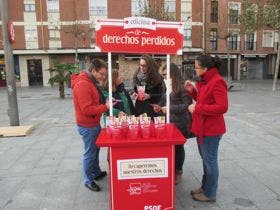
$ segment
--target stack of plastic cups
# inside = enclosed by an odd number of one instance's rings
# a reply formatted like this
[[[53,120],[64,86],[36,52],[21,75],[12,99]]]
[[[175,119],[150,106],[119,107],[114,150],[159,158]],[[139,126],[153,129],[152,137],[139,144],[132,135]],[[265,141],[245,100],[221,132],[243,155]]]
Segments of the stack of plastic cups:
[[[108,137],[111,137],[111,126],[113,122],[113,117],[110,117],[108,116],[107,115],[105,124],[106,128],[106,133]]]
[[[126,139],[129,128],[128,126],[127,119],[128,118],[124,117],[123,116],[121,124],[122,136],[125,140]]]
[[[131,140],[134,140],[138,138],[139,123],[138,118],[134,117],[130,117],[128,120],[128,129],[127,138]]]
[[[149,117],[145,117],[141,119],[140,120],[140,124],[142,136],[143,139],[148,139],[150,136],[150,126],[151,118]]]
[[[115,124],[111,126],[111,130],[112,136],[114,139],[118,139],[122,137],[122,129],[121,125],[117,124]]]
[[[159,116],[161,117],[156,117],[154,118],[154,122],[155,132],[156,138],[164,138],[166,135],[165,121],[165,117],[163,116]]]

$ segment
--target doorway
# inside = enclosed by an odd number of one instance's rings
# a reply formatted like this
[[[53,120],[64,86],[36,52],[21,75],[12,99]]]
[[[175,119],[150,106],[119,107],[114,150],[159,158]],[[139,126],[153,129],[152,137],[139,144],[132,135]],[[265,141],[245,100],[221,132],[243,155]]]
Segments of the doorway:
[[[219,69],[219,73],[227,80],[228,74],[228,60],[226,59],[221,59],[221,65]],[[235,72],[234,68],[235,68],[234,62],[235,64],[235,59],[230,59],[230,80],[234,80],[238,79],[236,78],[234,72]]]
[[[43,84],[42,67],[42,60],[38,59],[34,60],[27,60],[28,74],[29,86],[42,86]]]

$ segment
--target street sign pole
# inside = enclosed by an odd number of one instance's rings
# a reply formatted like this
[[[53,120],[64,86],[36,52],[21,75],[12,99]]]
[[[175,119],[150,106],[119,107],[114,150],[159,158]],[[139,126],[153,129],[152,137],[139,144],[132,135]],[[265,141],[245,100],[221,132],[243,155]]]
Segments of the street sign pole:
[[[8,0],[1,0],[1,13],[2,25],[2,29],[4,48],[5,65],[6,73],[7,92],[8,96],[8,115],[10,119],[10,126],[19,126],[19,120],[18,107],[17,96],[15,79],[14,68],[14,62],[12,50],[12,46],[11,42],[13,41],[14,37],[14,31],[13,26],[10,22],[9,20],[8,5]],[[8,27],[7,25],[9,21],[9,30],[8,32]]]

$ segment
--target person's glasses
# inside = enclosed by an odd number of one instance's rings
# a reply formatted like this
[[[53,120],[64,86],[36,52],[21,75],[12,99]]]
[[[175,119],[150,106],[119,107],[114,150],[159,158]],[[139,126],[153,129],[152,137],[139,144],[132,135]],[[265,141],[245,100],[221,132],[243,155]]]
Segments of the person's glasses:
[[[163,73],[162,76],[167,76],[167,74],[165,73]]]
[[[102,77],[107,78],[107,73],[102,73],[104,72],[97,71],[97,73],[99,73]]]
[[[203,69],[203,67],[196,67],[193,69]]]

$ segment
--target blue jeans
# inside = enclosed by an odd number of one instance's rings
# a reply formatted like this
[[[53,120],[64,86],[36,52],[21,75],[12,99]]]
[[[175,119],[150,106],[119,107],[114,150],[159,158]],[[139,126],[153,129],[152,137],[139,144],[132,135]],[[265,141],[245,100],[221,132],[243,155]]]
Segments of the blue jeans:
[[[101,130],[101,126],[90,127],[92,128],[83,127],[78,125],[78,131],[79,133],[82,137],[84,145],[83,164],[83,172],[84,184],[89,184],[93,182],[95,177],[99,176],[101,172],[99,165],[99,154],[100,148],[97,147],[96,142],[98,136]]]
[[[198,149],[203,161],[203,169],[204,173],[202,179],[202,189],[204,190],[204,194],[209,198],[216,198],[216,193],[218,184],[218,180],[219,172],[217,157],[218,159],[218,149],[220,140],[222,136],[223,135],[219,135],[217,136],[205,136],[204,135],[202,144],[198,144]]]

